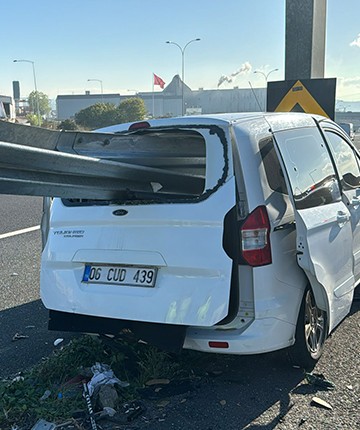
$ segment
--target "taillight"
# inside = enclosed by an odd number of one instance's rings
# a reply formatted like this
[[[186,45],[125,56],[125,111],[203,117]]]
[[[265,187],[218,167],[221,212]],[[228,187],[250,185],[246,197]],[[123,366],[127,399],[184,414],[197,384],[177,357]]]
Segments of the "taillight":
[[[271,255],[270,240],[269,234],[270,232],[270,225],[267,211],[265,206],[259,206],[252,212],[248,216],[242,225],[241,230],[241,250],[243,259],[251,266],[260,266],[272,263]]]

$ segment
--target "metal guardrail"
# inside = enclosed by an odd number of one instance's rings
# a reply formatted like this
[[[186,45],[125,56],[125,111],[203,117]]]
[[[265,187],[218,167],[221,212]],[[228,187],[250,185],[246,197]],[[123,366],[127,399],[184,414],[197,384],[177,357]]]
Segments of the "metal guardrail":
[[[0,194],[7,194],[47,196],[64,198],[99,199],[123,199],[127,192],[152,192],[159,187],[169,193],[187,193],[192,194],[203,186],[203,178],[196,175],[178,172],[162,168],[150,167],[136,163],[136,159],[129,162],[114,161],[76,154],[74,150],[75,144],[80,142],[82,146],[96,143],[98,147],[109,145],[112,139],[119,139],[119,135],[108,133],[102,133],[67,131],[54,131],[0,121]]]

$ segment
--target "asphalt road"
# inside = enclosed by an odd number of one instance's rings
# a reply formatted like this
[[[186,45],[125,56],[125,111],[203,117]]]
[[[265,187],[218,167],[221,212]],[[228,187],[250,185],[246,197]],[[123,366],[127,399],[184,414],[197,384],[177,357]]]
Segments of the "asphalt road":
[[[37,363],[42,357],[47,355],[54,349],[53,342],[59,337],[69,338],[68,334],[47,331],[47,312],[39,299],[39,276],[41,245],[41,236],[39,230],[10,237],[2,238],[4,234],[39,225],[42,211],[42,199],[34,197],[10,196],[0,195],[0,334],[0,378],[11,375]],[[12,340],[16,333],[29,337],[14,341]]]
[[[159,407],[157,399],[152,401],[146,414],[148,422],[137,420],[125,428],[145,428],[149,430],[221,430],[244,429],[258,430],[325,429],[354,430],[360,427],[360,350],[359,341],[360,319],[360,301],[355,301],[351,313],[327,340],[325,352],[313,372],[321,373],[337,385],[334,391],[323,391],[306,383],[302,370],[291,366],[283,352],[247,357],[209,355],[206,361],[209,369],[208,376],[200,378],[195,388],[189,392],[169,397],[166,406]],[[54,350],[53,341],[59,337],[70,338],[69,334],[47,331],[47,313],[39,299],[39,268],[41,244],[40,231],[36,231],[0,239],[0,377],[7,377],[36,363]],[[0,195],[0,236],[8,232],[38,225],[41,217],[41,199]],[[315,395],[332,404],[333,410],[321,409],[311,405],[311,400]],[[13,336],[17,333],[29,336],[13,342]],[[360,146],[360,136],[356,136],[356,144]]]

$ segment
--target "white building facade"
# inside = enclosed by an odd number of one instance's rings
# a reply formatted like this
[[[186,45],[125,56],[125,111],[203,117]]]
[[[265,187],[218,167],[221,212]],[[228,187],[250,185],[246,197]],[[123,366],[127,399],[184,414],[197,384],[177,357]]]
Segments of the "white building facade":
[[[223,89],[205,90],[207,89],[191,90],[185,83],[182,94],[182,81],[177,74],[162,92],[139,92],[135,95],[105,94],[90,94],[89,92],[81,95],[59,95],[56,100],[57,112],[57,120],[63,120],[73,118],[77,112],[94,104],[99,103],[111,103],[118,105],[122,101],[129,98],[138,97],[144,101],[149,117],[173,117],[182,115],[182,102],[184,96],[184,111],[186,115],[199,114],[237,112],[251,112],[266,110],[266,88],[242,89],[236,87],[232,89]]]
[[[0,118],[9,120],[14,121],[16,117],[15,109],[15,105],[12,97],[8,96],[0,95]]]

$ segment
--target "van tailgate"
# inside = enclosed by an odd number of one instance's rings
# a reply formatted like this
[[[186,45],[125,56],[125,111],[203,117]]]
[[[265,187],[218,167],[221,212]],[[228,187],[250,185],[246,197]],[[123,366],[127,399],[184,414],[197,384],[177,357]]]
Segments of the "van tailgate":
[[[206,200],[195,204],[153,205],[125,207],[128,214],[120,219],[110,214],[115,210],[112,206],[90,208],[93,219],[112,219],[112,224],[100,228],[89,220],[82,225],[74,223],[65,228],[54,220],[42,258],[41,279],[41,293],[44,304],[49,309],[80,314],[139,321],[200,326],[211,326],[222,320],[228,314],[232,261],[226,254],[222,247],[224,215],[233,207],[235,196],[233,177]],[[107,275],[99,280],[86,278],[86,272],[89,266],[105,270]],[[122,270],[131,271],[132,286],[114,282],[116,268],[118,279]],[[137,276],[154,276],[154,282],[139,284],[133,279]],[[80,217],[85,208],[71,208],[72,218]],[[61,205],[60,200],[53,205]]]

